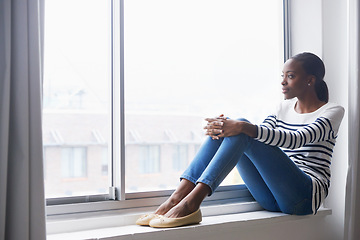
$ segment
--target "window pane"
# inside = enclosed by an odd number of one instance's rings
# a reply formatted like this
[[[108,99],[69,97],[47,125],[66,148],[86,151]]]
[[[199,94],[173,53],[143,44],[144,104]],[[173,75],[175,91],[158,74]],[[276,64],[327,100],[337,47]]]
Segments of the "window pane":
[[[179,183],[179,175],[192,159],[204,137],[203,127],[205,123],[202,119],[222,114],[234,118],[244,117],[255,123],[259,123],[270,113],[273,106],[281,99],[280,86],[280,77],[283,62],[282,1],[271,1],[265,0],[249,1],[227,0],[222,1],[208,0],[133,0],[124,2],[125,19],[124,24],[125,105],[126,153],[126,192],[168,189],[174,188]],[[136,154],[144,144],[158,144],[160,149],[160,172],[150,178],[143,172],[130,166],[134,166]],[[233,171],[223,184],[231,184],[242,183],[237,173]],[[179,144],[188,148],[187,152],[174,146]],[[153,163],[144,162],[140,169]]]
[[[46,0],[45,11],[44,73],[43,118],[44,149],[46,172],[46,198],[107,193],[109,185],[108,171],[103,169],[108,167],[109,158],[108,153],[110,134],[110,81],[111,57],[110,53],[111,47],[111,20],[110,1],[98,0]]]

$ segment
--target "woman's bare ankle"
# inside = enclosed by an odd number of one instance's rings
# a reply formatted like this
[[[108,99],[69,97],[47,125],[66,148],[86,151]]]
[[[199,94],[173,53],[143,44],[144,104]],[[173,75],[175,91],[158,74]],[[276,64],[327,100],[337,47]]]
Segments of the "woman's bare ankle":
[[[186,199],[183,199],[182,201],[173,208],[166,213],[165,216],[171,218],[177,218],[186,216],[196,211],[196,210],[200,207],[192,202],[190,202]]]
[[[195,188],[174,207],[165,214],[167,215],[165,216],[174,218],[178,217],[182,217],[192,213],[196,211],[200,206],[205,197],[211,192],[211,188],[207,185],[202,183],[199,183]]]
[[[164,215],[170,210],[174,207],[183,199],[195,188],[195,184],[185,179],[183,179],[180,183],[179,187],[175,190],[171,196],[162,204],[159,207],[155,212],[155,213],[160,215]]]

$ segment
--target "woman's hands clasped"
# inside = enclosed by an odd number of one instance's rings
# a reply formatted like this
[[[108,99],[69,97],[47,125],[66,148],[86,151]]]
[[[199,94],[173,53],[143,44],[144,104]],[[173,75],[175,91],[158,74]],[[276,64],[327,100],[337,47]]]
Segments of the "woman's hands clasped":
[[[204,128],[205,130],[206,128],[206,135],[209,135],[212,139],[216,140],[221,138],[222,137],[227,137],[237,135],[241,133],[240,127],[241,121],[226,118],[223,114],[218,117],[212,118],[206,118],[207,124]]]

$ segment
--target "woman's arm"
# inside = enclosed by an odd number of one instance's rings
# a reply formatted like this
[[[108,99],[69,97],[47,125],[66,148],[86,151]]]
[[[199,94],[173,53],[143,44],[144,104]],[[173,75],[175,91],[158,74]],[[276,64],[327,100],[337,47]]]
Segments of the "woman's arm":
[[[258,134],[256,138],[259,141],[269,145],[290,149],[295,149],[303,147],[309,144],[326,141],[332,141],[336,138],[339,127],[344,114],[344,108],[338,105],[329,103],[325,111],[321,113],[313,123],[294,123],[286,121],[285,122],[273,115],[267,117],[262,124],[257,126],[258,130]]]
[[[275,129],[260,125],[257,126],[259,135],[255,138],[259,141],[269,145],[290,149],[296,149],[304,146],[308,144],[318,142],[322,142],[327,140],[331,140],[336,138],[336,133],[334,130],[330,120],[323,117],[318,117],[315,122],[299,127],[296,129],[290,130],[287,125],[283,127],[281,126]]]

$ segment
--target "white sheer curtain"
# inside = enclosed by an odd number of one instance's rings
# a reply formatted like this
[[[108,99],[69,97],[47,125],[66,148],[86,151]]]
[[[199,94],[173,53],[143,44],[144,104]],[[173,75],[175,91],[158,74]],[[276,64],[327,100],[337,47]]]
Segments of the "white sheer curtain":
[[[0,0],[0,7],[0,239],[13,240],[41,240],[46,239],[45,220],[45,208],[42,151],[41,105],[42,57],[42,34],[43,0]]]
[[[359,43],[360,17],[359,0],[349,0],[349,78],[349,168],[347,181],[346,196],[345,225],[345,240],[356,240],[360,239],[360,159],[360,79],[359,69],[360,65],[359,58],[360,52]]]

